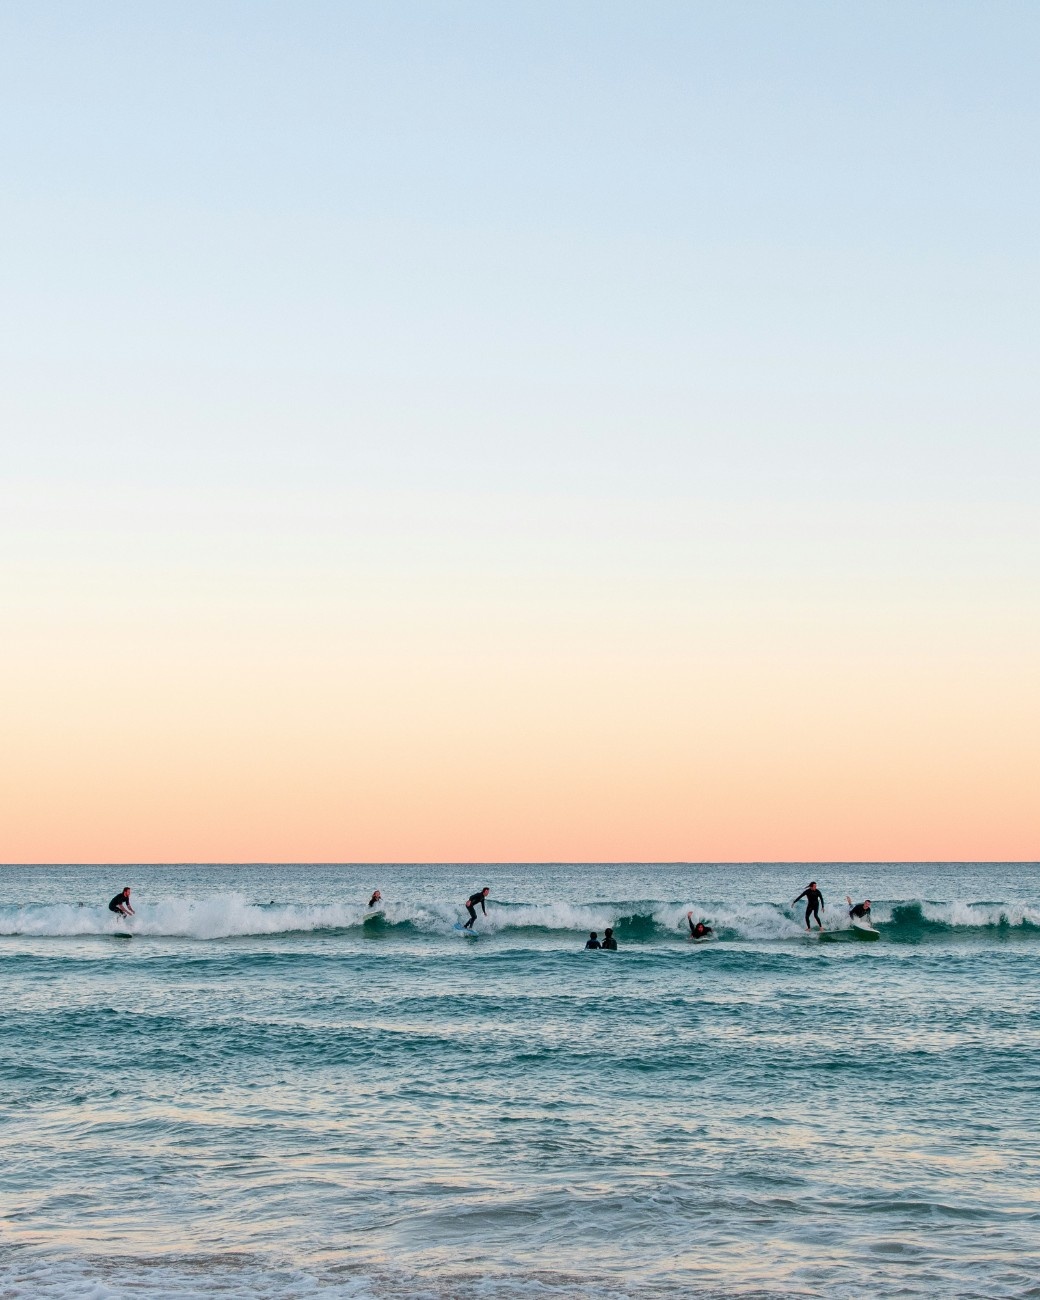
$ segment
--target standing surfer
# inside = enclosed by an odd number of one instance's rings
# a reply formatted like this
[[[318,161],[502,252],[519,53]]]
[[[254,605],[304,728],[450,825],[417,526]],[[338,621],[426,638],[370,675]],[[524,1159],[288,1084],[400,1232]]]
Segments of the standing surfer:
[[[129,887],[125,887],[121,892],[113,897],[108,906],[108,910],[121,916],[126,917],[134,914],[134,910],[129,902],[131,892]]]
[[[805,924],[807,930],[811,930],[810,919],[814,917],[821,932],[823,928],[819,913],[819,908],[825,904],[822,893],[817,886],[817,882],[811,881],[809,885],[793,902],[794,905],[802,899],[806,900]]]
[[[462,928],[467,929],[472,929],[475,923],[476,917],[476,906],[479,904],[484,915],[487,916],[487,911],[485,901],[490,891],[488,886],[472,894],[465,903],[465,905],[469,913],[469,919]]]

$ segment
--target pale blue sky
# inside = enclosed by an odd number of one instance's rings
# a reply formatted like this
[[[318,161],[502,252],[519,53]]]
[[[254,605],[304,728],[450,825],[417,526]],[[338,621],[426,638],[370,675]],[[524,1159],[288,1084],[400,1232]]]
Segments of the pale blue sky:
[[[19,458],[25,469],[223,478],[356,476],[377,486],[559,489],[606,494],[805,493],[1018,497],[1036,466],[1038,11],[1031,3],[569,4],[50,4],[6,3],[0,16],[7,348],[15,374],[5,402],[29,443]]]
[[[878,698],[876,757],[887,733],[960,724],[978,738],[999,711],[1008,740],[962,779],[993,779],[986,825],[1026,810],[995,811],[1040,731],[1035,666],[1040,649],[1038,176],[1040,8],[1006,2],[636,3],[60,3],[7,1],[0,9],[1,290],[4,306],[3,456],[4,640],[13,675],[57,712],[119,684],[75,678],[77,652],[142,673],[176,645],[199,685],[197,736],[254,646],[270,651],[249,717],[307,673],[316,699],[351,698],[341,658],[359,646],[409,648],[417,666],[433,642],[448,646],[458,680],[415,688],[491,720],[529,708],[505,685],[477,705],[466,699],[467,653],[548,664],[537,691],[549,729],[573,686],[566,664],[593,664],[601,645],[624,646],[625,670],[588,703],[590,718],[624,707],[632,682],[661,678],[664,701],[701,682],[705,697],[667,722],[692,737],[705,708],[740,717],[783,749],[791,723],[772,708],[776,662],[829,679],[835,699]],[[929,836],[955,799],[936,785],[916,843],[958,850]],[[809,743],[784,769],[827,772],[831,757]],[[912,657],[934,712],[905,722],[920,686],[903,668]],[[725,771],[713,799],[739,798],[745,776]],[[536,851],[490,833],[489,854]],[[912,769],[943,768],[949,737]],[[36,671],[53,647],[67,647],[68,663]],[[874,758],[893,791],[911,779]],[[822,703],[810,721],[819,740],[830,725]],[[685,779],[665,754],[660,782]],[[726,827],[704,852],[725,852]]]

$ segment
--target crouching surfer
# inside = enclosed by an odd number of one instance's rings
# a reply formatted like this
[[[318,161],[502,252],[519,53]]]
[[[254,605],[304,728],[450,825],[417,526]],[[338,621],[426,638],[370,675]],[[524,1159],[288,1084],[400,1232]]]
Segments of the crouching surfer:
[[[134,910],[130,903],[130,895],[131,891],[129,887],[125,887],[120,893],[113,897],[108,906],[108,910],[123,917],[128,917],[134,914]]]
[[[851,897],[847,895],[845,900],[849,906],[849,910],[848,914],[851,920],[860,920],[871,924],[871,903],[869,899],[866,899],[861,903],[853,905]]]
[[[703,921],[699,921],[694,924],[692,911],[687,913],[687,919],[690,931],[691,938],[698,939],[706,938],[712,936],[713,932],[713,928],[709,926]]]
[[[476,920],[476,905],[480,906],[484,915],[487,916],[486,899],[490,891],[488,886],[472,894],[466,901],[465,905],[469,913],[469,919],[464,925],[463,929],[472,929]]]

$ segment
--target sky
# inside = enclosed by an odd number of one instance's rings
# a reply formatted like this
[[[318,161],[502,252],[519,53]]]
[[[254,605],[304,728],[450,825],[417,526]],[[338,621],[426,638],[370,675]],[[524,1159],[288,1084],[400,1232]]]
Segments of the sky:
[[[1040,858],[1040,515],[1038,178],[1040,11],[1031,1],[530,0],[510,5],[444,0],[183,0],[175,5],[8,0],[0,9],[0,293],[4,379],[0,389],[0,859],[10,862],[987,860]]]

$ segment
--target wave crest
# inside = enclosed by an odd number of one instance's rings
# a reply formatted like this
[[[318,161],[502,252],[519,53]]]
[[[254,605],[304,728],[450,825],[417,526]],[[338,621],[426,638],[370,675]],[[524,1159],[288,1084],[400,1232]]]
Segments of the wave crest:
[[[194,900],[173,898],[141,903],[127,927],[134,934],[202,940],[255,936],[337,932],[385,938],[447,935],[464,913],[457,900],[385,902],[379,910],[370,911],[361,903],[260,903],[231,892]],[[674,942],[687,934],[686,913],[710,923],[719,939],[767,944],[805,938],[802,909],[769,902],[744,903],[712,900],[624,900],[618,901],[513,903],[490,900],[488,916],[478,918],[478,932],[525,936],[578,935],[611,927],[626,944]],[[911,900],[874,901],[873,920],[885,938],[913,943],[949,936],[967,938],[1040,937],[1040,906],[1027,902],[935,901]],[[61,937],[108,935],[125,927],[102,905],[42,903],[0,906],[0,936]],[[824,911],[824,924],[831,933],[850,929],[846,909],[842,905]]]

